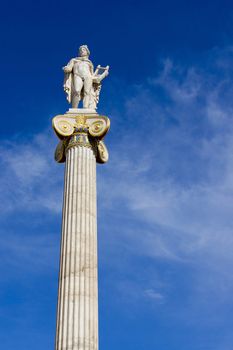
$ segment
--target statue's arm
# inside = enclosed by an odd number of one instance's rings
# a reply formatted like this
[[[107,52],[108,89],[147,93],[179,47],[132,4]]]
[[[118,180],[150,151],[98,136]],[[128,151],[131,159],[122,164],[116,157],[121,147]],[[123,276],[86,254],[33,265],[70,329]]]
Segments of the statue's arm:
[[[71,73],[74,65],[74,59],[71,59],[67,65],[63,67],[64,72],[67,73]]]

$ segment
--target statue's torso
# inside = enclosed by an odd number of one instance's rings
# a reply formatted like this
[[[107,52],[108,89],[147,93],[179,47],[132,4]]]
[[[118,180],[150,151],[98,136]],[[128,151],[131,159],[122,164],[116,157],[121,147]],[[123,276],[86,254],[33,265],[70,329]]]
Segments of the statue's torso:
[[[76,59],[73,68],[73,73],[78,75],[79,76],[84,79],[92,76],[91,67],[91,63],[85,60],[80,60]]]

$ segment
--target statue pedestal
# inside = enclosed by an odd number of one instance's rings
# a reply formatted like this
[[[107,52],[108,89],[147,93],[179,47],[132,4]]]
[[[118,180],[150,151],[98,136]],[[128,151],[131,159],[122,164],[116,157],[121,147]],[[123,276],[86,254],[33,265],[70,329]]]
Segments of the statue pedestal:
[[[78,115],[70,113],[53,118],[53,127],[60,141],[55,154],[56,162],[66,162],[63,205],[62,232],[60,258],[59,288],[58,295],[56,338],[56,350],[98,350],[98,293],[97,260],[97,225],[96,190],[96,161],[100,163],[106,162],[108,158],[107,151],[102,139],[109,129],[110,123],[107,117],[87,115],[86,112]]]
[[[79,108],[69,108],[69,109],[66,113],[66,114],[71,115],[89,115],[98,116],[98,114],[95,109],[91,109]]]

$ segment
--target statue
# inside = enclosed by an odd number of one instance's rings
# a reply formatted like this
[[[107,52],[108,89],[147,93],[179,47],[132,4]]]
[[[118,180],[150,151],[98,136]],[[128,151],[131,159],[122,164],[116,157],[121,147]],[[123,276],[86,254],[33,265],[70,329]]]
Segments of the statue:
[[[70,104],[71,102],[72,108],[78,108],[80,100],[83,100],[83,108],[95,110],[97,108],[97,104],[99,100],[99,96],[101,88],[101,82],[109,73],[109,66],[103,67],[98,65],[95,71],[92,63],[89,59],[90,51],[86,45],[82,45],[79,49],[79,56],[71,59],[67,65],[63,69],[65,74],[64,83],[64,90],[67,95],[67,99]]]

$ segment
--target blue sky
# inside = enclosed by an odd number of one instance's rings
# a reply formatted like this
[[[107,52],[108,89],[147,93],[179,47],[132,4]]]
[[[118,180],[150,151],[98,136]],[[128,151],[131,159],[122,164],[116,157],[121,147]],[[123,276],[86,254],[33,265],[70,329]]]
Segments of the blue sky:
[[[99,112],[111,117],[111,129],[106,139],[110,154],[110,162],[98,168],[99,309],[100,315],[100,350],[114,349],[141,350],[232,350],[233,294],[233,102],[233,5],[231,1],[130,1],[74,1],[4,2],[1,7],[1,110],[2,114],[0,156],[1,171],[0,202],[1,216],[0,243],[1,265],[0,292],[0,343],[3,350],[53,349],[54,344],[63,179],[64,166],[55,163],[53,155],[57,140],[51,128],[51,118],[69,109],[62,88],[63,76],[61,68],[71,57],[75,56],[79,45],[88,43],[94,64],[110,65],[110,76],[103,81]]]

